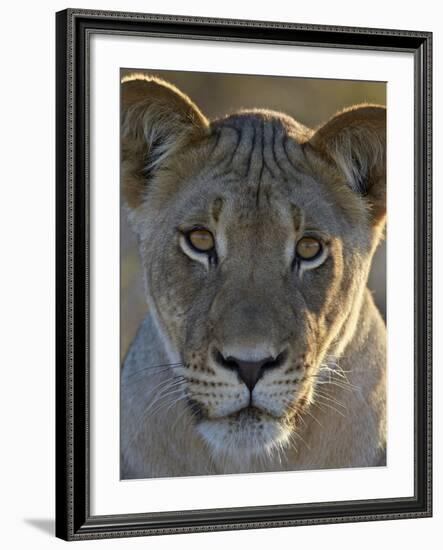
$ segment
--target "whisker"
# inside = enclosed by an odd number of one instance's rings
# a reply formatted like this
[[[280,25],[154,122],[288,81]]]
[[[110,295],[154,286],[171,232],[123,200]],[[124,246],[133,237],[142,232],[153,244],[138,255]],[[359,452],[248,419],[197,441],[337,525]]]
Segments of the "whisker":
[[[305,445],[309,451],[311,451],[311,447],[309,445],[305,440],[298,432],[294,431],[290,434],[290,438],[295,437],[295,438],[299,438]]]
[[[321,410],[322,410],[321,406],[326,407],[334,411],[338,414],[345,418],[346,416],[344,413],[331,405],[327,403],[322,402],[317,400],[312,404],[316,406]],[[325,412],[324,410],[321,412]]]
[[[303,412],[312,418],[323,430],[324,428],[325,427],[321,423],[317,418],[310,410],[307,409]]]
[[[343,408],[343,409],[347,409],[347,406],[342,403],[339,401],[331,397],[327,394],[323,392],[320,392],[317,388],[315,390],[315,394],[326,400],[331,402]]]
[[[188,411],[189,415],[188,418],[184,415],[177,415],[177,418],[171,428],[172,432],[176,427],[177,425],[180,420],[187,420],[186,428],[190,427],[193,419],[194,417],[196,418],[198,417],[198,413],[188,407]],[[186,395],[185,393],[184,398],[188,398],[188,397],[187,393]]]
[[[164,384],[159,384],[159,386],[162,386],[158,393],[156,394],[154,399],[147,405],[137,418],[135,423],[134,434],[129,443],[130,446],[137,437],[139,433],[139,429],[138,428],[147,416],[150,411],[165,397],[171,395],[176,391],[182,391],[180,385],[185,382],[181,380],[172,381],[168,380],[170,383],[169,387]]]
[[[348,380],[340,377],[340,380],[334,379],[332,373],[335,371],[331,371],[331,373],[328,373],[328,377],[326,378],[321,374],[310,375],[305,378],[314,380],[316,385],[334,385],[342,389],[349,391],[353,390],[360,391],[360,387],[353,384]]]
[[[179,380],[174,381],[168,380],[161,383],[155,388],[156,394],[154,398],[148,405],[144,410],[141,417],[145,417],[149,411],[159,400],[164,398],[165,395],[171,390],[184,384],[184,380]],[[139,421],[142,419],[140,418],[137,420]]]
[[[296,418],[300,420],[304,427],[308,426],[307,425],[306,422],[301,413],[301,412],[296,411],[295,414]]]
[[[185,391],[182,397],[178,397],[175,401],[172,401],[165,412],[166,416],[167,415],[173,406],[174,406],[181,401],[188,398],[186,391]]]
[[[132,378],[134,375],[142,373],[147,371],[148,370],[157,370],[159,369],[166,370],[169,368],[180,368],[184,366],[184,363],[170,363],[172,364],[151,365],[138,370],[135,372],[130,374],[125,378]]]
[[[172,388],[174,384],[185,382],[185,378],[181,375],[174,375],[165,379],[161,379],[154,384],[150,381],[146,383],[140,383],[138,378],[136,378],[129,383],[135,387],[131,391],[132,399],[139,400],[143,400],[145,395],[148,394],[147,397],[150,403],[157,401],[163,391]]]
[[[181,398],[176,399],[170,403],[163,401],[163,399],[182,393],[183,394],[183,389],[184,388],[178,387],[163,395],[162,397],[162,401],[157,408],[152,411],[151,411],[150,415],[153,416],[157,414],[164,408],[169,404],[168,411],[171,406],[176,404]],[[186,397],[185,395],[182,395],[182,398]]]
[[[158,398],[157,394],[167,388],[171,388],[173,384],[180,383],[184,383],[186,379],[180,375],[179,376],[175,375],[176,376],[159,381],[155,386],[149,385],[146,386],[141,384],[139,389],[138,387],[138,393],[144,393],[148,390],[154,395],[154,399]]]
[[[327,381],[329,382],[323,381],[324,382],[321,381],[317,384],[322,385],[323,385],[327,384],[333,386],[335,386],[341,389],[348,391],[356,391],[361,392],[361,388],[355,385],[348,383],[344,383],[336,381]]]

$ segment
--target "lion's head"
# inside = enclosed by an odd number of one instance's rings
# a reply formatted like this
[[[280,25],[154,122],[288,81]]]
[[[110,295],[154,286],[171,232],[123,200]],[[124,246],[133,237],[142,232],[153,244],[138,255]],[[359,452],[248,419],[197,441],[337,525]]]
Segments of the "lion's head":
[[[181,363],[180,368],[171,369],[171,376],[182,377],[187,404],[195,420],[196,429],[215,455],[261,455],[286,444],[291,439],[300,417],[311,404],[320,367],[329,355],[339,355],[353,333],[374,250],[382,232],[385,215],[385,108],[369,105],[353,107],[338,114],[315,132],[283,114],[264,110],[245,111],[209,122],[191,100],[171,85],[157,79],[135,76],[122,84],[122,171],[124,194],[132,226],[138,235],[149,305],[170,348],[172,360]]]

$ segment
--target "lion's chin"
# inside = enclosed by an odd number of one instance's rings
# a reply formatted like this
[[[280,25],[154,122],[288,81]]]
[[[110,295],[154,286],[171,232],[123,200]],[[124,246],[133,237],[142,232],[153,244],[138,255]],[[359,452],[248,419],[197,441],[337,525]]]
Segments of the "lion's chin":
[[[268,461],[278,460],[285,447],[289,444],[292,430],[288,424],[263,412],[248,408],[226,417],[213,419],[202,419],[197,425],[197,430],[210,449],[214,461],[221,464],[230,471],[245,472],[254,470],[253,463],[265,465]]]

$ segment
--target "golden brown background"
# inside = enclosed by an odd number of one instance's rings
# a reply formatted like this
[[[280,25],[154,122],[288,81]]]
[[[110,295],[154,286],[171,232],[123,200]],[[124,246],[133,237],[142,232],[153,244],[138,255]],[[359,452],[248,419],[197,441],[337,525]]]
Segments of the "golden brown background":
[[[386,105],[386,84],[382,82],[332,80],[305,78],[205,73],[178,71],[167,71],[131,69],[122,69],[121,73],[122,77],[135,72],[158,76],[174,84],[189,96],[200,108],[207,117],[214,118],[230,113],[242,108],[267,108],[287,113],[307,126],[314,128],[324,122],[339,109],[358,103],[367,102]],[[124,211],[121,211],[121,329],[121,359],[123,359],[147,308],[144,296],[144,292],[136,240],[129,227]],[[377,305],[385,317],[386,311],[386,246],[383,242],[375,256],[368,286],[373,292]]]

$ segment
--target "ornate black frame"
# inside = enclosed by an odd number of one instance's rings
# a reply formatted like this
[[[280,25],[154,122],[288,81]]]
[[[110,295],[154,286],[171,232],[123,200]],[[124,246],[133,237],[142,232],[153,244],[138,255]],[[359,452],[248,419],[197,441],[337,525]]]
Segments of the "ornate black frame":
[[[202,18],[132,13],[69,9],[56,14],[56,83],[57,113],[56,182],[56,252],[56,327],[56,535],[66,540],[147,535],[361,521],[427,517],[432,515],[431,321],[432,310],[431,173],[431,101],[432,33],[409,31]],[[89,508],[89,341],[88,334],[89,312],[89,209],[88,205],[89,173],[89,37],[94,33],[160,36],[165,37],[233,41],[406,52],[414,53],[415,75],[415,417],[415,492],[414,497],[292,505],[261,506],[224,509],[101,516],[91,516]]]

